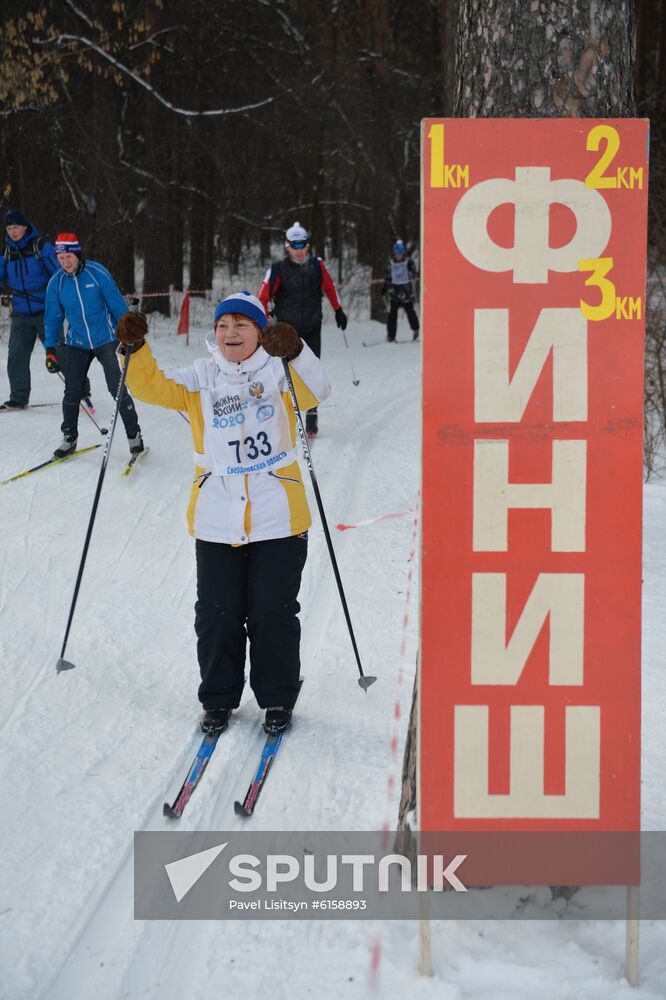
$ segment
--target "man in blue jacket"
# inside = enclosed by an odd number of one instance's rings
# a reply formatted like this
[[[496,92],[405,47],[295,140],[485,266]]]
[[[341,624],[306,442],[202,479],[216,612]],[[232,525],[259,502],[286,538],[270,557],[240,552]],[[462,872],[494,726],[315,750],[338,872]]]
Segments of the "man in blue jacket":
[[[50,277],[59,267],[53,244],[42,237],[36,227],[17,209],[10,209],[5,216],[6,235],[4,252],[0,258],[0,285],[6,286],[12,298],[12,314],[7,365],[10,393],[9,399],[0,406],[4,410],[22,410],[28,405],[31,391],[30,360],[37,337],[44,343],[45,292]],[[58,360],[64,372],[66,366],[66,349],[64,345],[58,349]],[[84,386],[84,397],[90,397],[90,386],[87,380]]]
[[[46,365],[49,372],[57,372],[59,368],[56,350],[65,318],[68,324],[65,340],[69,349],[63,403],[62,443],[53,453],[59,459],[73,453],[77,448],[79,402],[83,385],[93,357],[101,363],[109,392],[115,399],[122,376],[116,355],[117,344],[115,329],[120,317],[127,312],[127,304],[108,270],[99,263],[84,259],[77,236],[72,233],[62,233],[56,238],[55,249],[59,269],[50,279],[46,291],[45,332]],[[124,386],[119,408],[132,454],[140,453],[144,448],[134,402]]]

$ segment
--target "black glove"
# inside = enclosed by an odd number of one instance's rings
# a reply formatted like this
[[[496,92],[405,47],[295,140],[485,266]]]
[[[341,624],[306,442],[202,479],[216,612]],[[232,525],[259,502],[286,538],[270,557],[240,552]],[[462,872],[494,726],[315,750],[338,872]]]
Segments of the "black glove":
[[[57,373],[61,370],[59,365],[55,348],[46,348],[46,367],[49,373]]]
[[[270,356],[285,358],[290,361],[300,354],[302,347],[302,342],[295,328],[286,322],[279,322],[267,330],[261,342],[261,346]]]
[[[148,326],[146,316],[142,313],[134,313],[128,311],[121,316],[116,328],[116,337],[124,346],[132,352],[137,350],[143,345],[145,337],[148,331]]]
[[[348,322],[347,317],[341,306],[335,311],[335,317],[338,328],[342,330],[342,331],[346,330],[347,324]]]

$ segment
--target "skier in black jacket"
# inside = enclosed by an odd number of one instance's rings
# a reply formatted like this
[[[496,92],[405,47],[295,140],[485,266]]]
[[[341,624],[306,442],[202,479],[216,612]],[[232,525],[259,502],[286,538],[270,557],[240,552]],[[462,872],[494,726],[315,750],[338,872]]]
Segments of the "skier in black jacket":
[[[322,297],[325,293],[334,311],[337,326],[344,331],[347,325],[347,318],[341,306],[334,282],[322,259],[309,253],[309,232],[297,222],[285,232],[285,257],[272,265],[266,272],[258,297],[268,314],[269,302],[273,300],[273,313],[279,322],[290,323],[317,356],[321,356]],[[310,439],[316,435],[318,428],[317,409],[313,408],[306,413],[306,430]]]

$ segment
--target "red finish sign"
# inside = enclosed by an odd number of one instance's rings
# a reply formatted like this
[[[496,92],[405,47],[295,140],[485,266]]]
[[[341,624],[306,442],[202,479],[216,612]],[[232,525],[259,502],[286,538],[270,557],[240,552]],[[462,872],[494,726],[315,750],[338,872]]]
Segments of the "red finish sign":
[[[419,785],[421,830],[637,830],[640,824],[640,653],[643,382],[648,124],[642,120],[426,120],[422,132],[423,429],[422,614]]]

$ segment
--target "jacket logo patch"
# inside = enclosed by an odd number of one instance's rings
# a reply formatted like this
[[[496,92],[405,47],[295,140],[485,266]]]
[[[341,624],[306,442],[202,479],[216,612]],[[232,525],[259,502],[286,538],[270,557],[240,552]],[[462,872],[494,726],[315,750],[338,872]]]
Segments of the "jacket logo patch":
[[[256,413],[256,417],[258,422],[262,422],[270,419],[274,414],[274,407],[269,404],[263,404],[257,408]]]
[[[264,391],[264,385],[259,381],[252,383],[249,387],[249,394],[255,398],[260,398]]]

